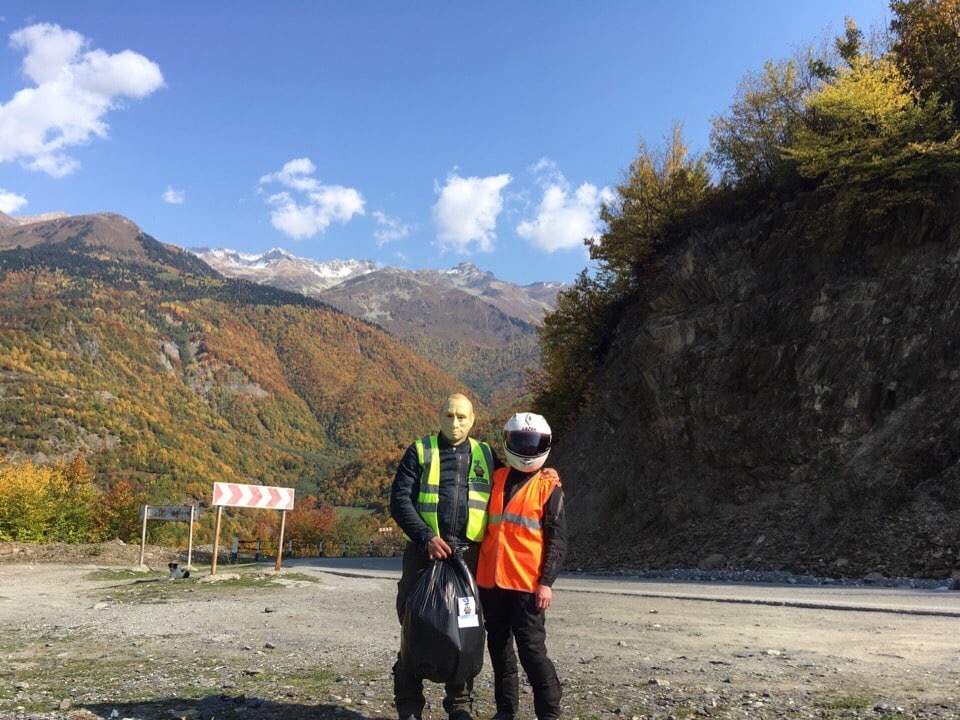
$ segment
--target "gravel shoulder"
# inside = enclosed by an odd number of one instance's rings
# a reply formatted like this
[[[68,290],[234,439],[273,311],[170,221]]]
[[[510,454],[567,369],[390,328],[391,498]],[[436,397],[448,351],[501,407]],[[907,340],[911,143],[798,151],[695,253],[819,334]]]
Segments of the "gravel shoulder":
[[[88,720],[99,718],[393,719],[391,666],[400,640],[394,607],[395,577],[383,572],[355,573],[295,561],[274,572],[272,563],[249,566],[219,565],[216,577],[200,565],[188,579],[167,580],[165,552],[151,552],[147,569],[137,569],[128,548],[68,562],[41,562],[38,557],[0,560],[0,715],[1,719]],[[565,717],[592,720],[603,718],[960,718],[960,593],[910,590],[877,593],[832,591],[813,603],[801,588],[770,588],[761,603],[748,588],[669,583],[605,583],[578,576],[562,576],[548,618],[548,646],[564,685]],[[493,715],[490,669],[487,662],[476,682],[477,719]],[[442,720],[441,688],[428,682],[426,720]],[[922,599],[919,613],[898,608],[898,598]],[[520,720],[533,719],[531,696],[525,693]]]

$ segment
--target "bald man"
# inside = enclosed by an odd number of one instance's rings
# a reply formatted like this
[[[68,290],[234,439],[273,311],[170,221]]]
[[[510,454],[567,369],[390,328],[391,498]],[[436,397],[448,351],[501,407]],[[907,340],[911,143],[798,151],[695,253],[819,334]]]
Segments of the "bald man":
[[[391,490],[390,513],[408,540],[403,556],[402,576],[398,584],[397,611],[402,625],[408,596],[418,578],[431,562],[448,557],[456,547],[463,548],[463,556],[471,572],[475,575],[480,545],[487,525],[487,511],[492,473],[499,466],[489,445],[475,440],[469,435],[475,420],[472,402],[464,395],[457,393],[446,398],[440,408],[438,433],[417,440],[409,446],[398,466]],[[395,703],[400,720],[421,720],[424,706],[423,679],[403,665],[399,655],[393,668]],[[446,685],[443,706],[450,720],[472,720],[472,680]]]

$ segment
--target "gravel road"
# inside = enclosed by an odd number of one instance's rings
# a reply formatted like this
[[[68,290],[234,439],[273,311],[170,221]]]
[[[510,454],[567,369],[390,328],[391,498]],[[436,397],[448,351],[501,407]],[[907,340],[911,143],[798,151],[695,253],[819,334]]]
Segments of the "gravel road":
[[[0,562],[0,719],[66,720],[184,718],[261,720],[287,718],[359,720],[393,718],[390,668],[400,641],[393,600],[399,568],[395,560],[286,561],[278,574],[271,563],[243,567],[219,565],[216,577],[201,566],[188,579],[168,580],[165,566],[138,572],[114,565]],[[616,580],[564,574],[555,588],[555,602],[548,614],[548,646],[564,685],[565,718],[588,720],[630,718],[960,718],[960,593],[947,590],[872,588],[818,588],[768,585]],[[489,662],[476,681],[476,718],[485,720],[494,714]],[[429,704],[423,720],[443,720],[440,687],[427,683]],[[526,692],[519,720],[533,719],[531,696]]]

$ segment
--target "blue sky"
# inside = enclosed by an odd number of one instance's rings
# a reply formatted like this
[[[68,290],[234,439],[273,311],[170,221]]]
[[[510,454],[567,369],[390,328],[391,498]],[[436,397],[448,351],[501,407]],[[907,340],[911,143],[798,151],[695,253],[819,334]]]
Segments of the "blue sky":
[[[639,141],[658,149],[677,121],[694,151],[709,150],[710,118],[726,112],[745,74],[841,32],[847,15],[865,29],[887,25],[887,0],[570,0],[540,1],[368,0],[161,2],[3,0],[0,17],[0,209],[10,214],[117,212],[159,240],[182,247],[224,247],[255,254],[277,247],[318,260],[357,258],[408,268],[448,268],[466,260],[520,285],[544,279],[570,282],[589,264],[582,239],[600,232],[596,211],[636,155]]]

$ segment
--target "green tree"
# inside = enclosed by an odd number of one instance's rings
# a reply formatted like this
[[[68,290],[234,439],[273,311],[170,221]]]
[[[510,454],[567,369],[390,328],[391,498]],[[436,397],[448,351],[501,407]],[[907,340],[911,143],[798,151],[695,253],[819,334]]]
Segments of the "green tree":
[[[840,56],[846,63],[848,67],[852,67],[855,63],[863,54],[864,33],[851,18],[845,18],[845,31],[843,37],[837,39],[835,45]]]
[[[841,215],[848,217],[861,214],[869,220],[881,221],[903,206],[928,206],[936,203],[945,181],[955,181],[960,170],[960,145],[948,109],[934,101],[923,101],[890,57],[859,56],[809,98],[807,125],[798,131],[795,141],[784,153],[795,162],[801,175],[818,180],[820,187],[833,195]]]
[[[541,346],[541,367],[532,374],[533,403],[539,412],[549,419],[554,434],[559,436],[572,422],[585,399],[590,374],[596,366],[606,340],[612,333],[617,315],[615,303],[595,279],[582,270],[572,287],[563,291],[558,295],[555,309],[544,318],[544,322],[538,329]]]
[[[550,420],[555,432],[561,433],[572,421],[586,396],[590,375],[606,351],[625,301],[646,291],[655,274],[658,249],[674,238],[682,222],[705,196],[710,186],[706,162],[702,156],[690,156],[679,125],[675,125],[665,149],[651,152],[641,141],[638,156],[631,164],[623,181],[617,185],[615,199],[601,207],[600,216],[606,228],[598,240],[587,239],[591,258],[598,263],[595,277],[583,271],[571,288],[560,293],[555,310],[546,316],[540,330],[542,369],[532,377],[534,404]]]
[[[341,515],[337,520],[336,525],[333,529],[333,536],[328,541],[336,546],[334,552],[340,552],[343,544],[347,543],[351,551],[356,551],[370,542],[372,533],[360,518],[354,515]]]
[[[893,53],[899,68],[926,100],[936,95],[941,101],[954,106],[955,118],[960,119],[960,0],[893,0],[890,5],[895,17],[890,24],[894,35]]]
[[[30,460],[14,465],[6,458],[0,459],[0,539],[29,542],[61,542],[76,543],[88,541],[90,532],[90,519],[93,511],[94,495],[91,472],[82,454],[68,464],[61,462],[52,465],[35,465]]]
[[[639,289],[646,280],[657,248],[669,241],[682,220],[706,194],[710,184],[709,173],[704,156],[691,156],[679,123],[675,125],[663,150],[652,151],[641,141],[638,155],[632,162],[623,181],[617,186],[614,200],[601,206],[600,217],[606,228],[597,241],[587,240],[591,258],[598,263],[597,281],[603,292],[614,301]]]
[[[748,73],[738,87],[735,99],[728,114],[711,118],[712,129],[710,139],[712,154],[712,163],[720,169],[723,182],[730,184],[745,182],[757,184],[765,182],[776,175],[783,165],[782,147],[791,144],[794,133],[803,120],[805,99],[810,87],[805,83],[796,60],[784,62],[767,61],[761,73]]]
[[[728,113],[711,119],[711,163],[721,171],[721,180],[728,185],[748,185],[759,186],[789,180],[795,177],[794,168],[784,155],[784,148],[792,145],[796,135],[808,120],[807,110],[810,96],[825,83],[836,79],[843,69],[852,67],[866,51],[878,55],[890,44],[886,38],[875,35],[868,40],[852,18],[846,18],[843,35],[797,51],[789,61],[768,61],[760,73],[748,72],[738,87],[734,101]]]

